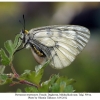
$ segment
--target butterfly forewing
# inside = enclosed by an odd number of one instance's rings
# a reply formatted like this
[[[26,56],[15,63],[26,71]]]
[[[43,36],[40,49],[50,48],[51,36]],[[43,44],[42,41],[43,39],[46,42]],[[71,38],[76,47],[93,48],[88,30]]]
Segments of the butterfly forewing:
[[[90,33],[88,29],[84,27],[75,25],[62,25],[58,26],[54,25],[55,26],[49,26],[37,28],[34,28],[29,31],[29,33],[33,39],[34,40],[38,41],[38,42],[41,46],[40,50],[41,49],[44,53],[45,54],[46,54],[48,60],[50,58],[51,59],[51,63],[50,64],[55,68],[60,69],[64,67],[66,67],[72,63],[70,62],[73,62],[76,56],[81,52],[88,42],[88,41],[90,37]],[[47,47],[45,48],[49,50],[44,50],[42,47]],[[49,52],[46,52],[47,51]]]

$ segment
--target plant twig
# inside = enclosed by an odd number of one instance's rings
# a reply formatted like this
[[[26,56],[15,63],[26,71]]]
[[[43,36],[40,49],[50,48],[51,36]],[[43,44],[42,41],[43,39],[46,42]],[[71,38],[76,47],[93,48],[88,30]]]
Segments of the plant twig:
[[[14,68],[12,63],[10,64],[13,74],[14,72],[15,77],[18,78],[19,78],[19,75]]]
[[[25,80],[21,80],[20,83],[22,84],[26,84],[30,86],[34,86],[34,87],[38,88],[38,86],[32,83]]]
[[[10,64],[13,74],[14,74],[14,78],[18,79],[19,81],[20,82],[15,82],[10,85],[11,86],[15,85],[16,84],[25,84],[30,86],[34,86],[34,87],[38,88],[38,86],[32,83],[25,80],[19,80],[20,75],[18,74],[14,68],[12,63]]]

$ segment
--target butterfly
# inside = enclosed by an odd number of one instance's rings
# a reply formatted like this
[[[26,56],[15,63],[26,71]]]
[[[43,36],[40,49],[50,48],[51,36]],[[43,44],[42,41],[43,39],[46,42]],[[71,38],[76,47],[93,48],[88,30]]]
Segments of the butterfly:
[[[90,37],[90,33],[89,29],[86,28],[82,26],[74,25],[50,25],[52,26],[48,26],[36,28],[32,28],[32,29],[28,31],[24,29],[25,30],[21,30],[20,34],[21,34],[20,40],[21,39],[23,44],[23,48],[31,48],[32,53],[37,62],[41,64],[45,63],[48,60],[50,60],[50,66],[51,66],[56,69],[61,69],[70,65],[75,59],[77,55],[81,52],[88,42]],[[17,51],[19,51],[18,49]]]

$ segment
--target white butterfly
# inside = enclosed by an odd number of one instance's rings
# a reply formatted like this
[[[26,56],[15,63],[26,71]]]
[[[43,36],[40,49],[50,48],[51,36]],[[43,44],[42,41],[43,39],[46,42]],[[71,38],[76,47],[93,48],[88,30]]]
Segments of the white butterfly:
[[[72,61],[73,62],[76,56],[81,52],[88,42],[88,41],[90,37],[90,31],[86,28],[82,26],[72,25],[54,25],[52,26],[47,26],[38,28],[34,28],[29,31],[25,30],[23,30],[20,32],[21,36],[21,40],[23,40],[24,47],[28,48],[29,47],[30,47],[35,58],[37,62],[41,64],[45,62],[45,61],[50,59],[50,65],[55,68],[57,69],[61,69],[70,65]]]

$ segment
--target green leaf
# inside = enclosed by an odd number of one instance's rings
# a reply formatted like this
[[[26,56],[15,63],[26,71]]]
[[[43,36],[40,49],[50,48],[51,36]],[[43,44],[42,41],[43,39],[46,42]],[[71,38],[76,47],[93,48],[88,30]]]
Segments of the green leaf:
[[[12,83],[12,79],[7,76],[9,75],[4,74],[0,74],[0,85],[2,85]]]
[[[56,81],[59,83],[62,81],[65,81],[67,86],[68,85],[69,85],[75,82],[75,80],[73,79],[69,79],[65,76],[63,76],[59,77],[60,78]]]
[[[14,43],[10,40],[6,41],[4,44],[4,45],[10,56],[11,57],[12,57],[17,48],[21,45],[22,41],[19,39],[20,35],[19,33],[18,35],[16,35],[14,42]]]
[[[1,74],[0,77],[0,79],[5,80],[9,77],[5,74]]]
[[[59,73],[58,75],[52,75],[49,80],[50,80],[50,84],[52,85],[56,82],[59,77]]]
[[[4,65],[0,65],[0,74],[4,74],[3,73],[5,69],[5,66]]]
[[[42,65],[39,65],[35,67],[35,71],[38,72],[41,68],[42,70]]]
[[[71,92],[71,93],[75,91],[72,86],[73,85],[69,85],[65,87],[64,92]]]
[[[22,44],[22,40],[20,38],[20,34],[17,34],[14,41],[14,46],[13,46],[15,50]]]
[[[7,40],[4,44],[4,46],[8,52],[11,57],[13,54],[13,42],[11,40]]]
[[[23,79],[31,82],[35,84],[39,85],[40,80],[40,76],[37,75],[39,74],[34,71],[32,71],[26,70],[20,77],[21,80],[23,80]],[[29,72],[28,73],[28,71],[29,71]]]
[[[29,86],[31,87],[26,87],[25,90],[25,92],[31,93],[32,92],[38,92],[38,89],[35,87],[33,87]]]
[[[13,81],[11,78],[7,78],[4,84],[11,84]]]
[[[21,89],[17,89],[17,92],[20,93],[23,91]]]
[[[23,74],[21,75],[20,79],[24,79],[28,81],[33,82],[35,84],[39,85],[39,84],[41,81],[41,79],[43,75],[44,69],[48,63],[47,61],[44,65],[39,65],[35,67],[35,71],[25,70]]]
[[[5,84],[8,77],[6,74],[0,74],[0,85],[1,85]]]
[[[4,66],[9,65],[10,61],[4,50],[1,48],[0,53],[1,57],[1,61],[2,65],[6,65]]]
[[[41,83],[41,87],[39,88],[39,92],[47,92],[52,90],[52,87],[56,81],[59,77],[59,75],[52,75],[49,80],[46,81]]]
[[[41,80],[43,75],[44,69],[49,63],[51,61],[47,61],[47,63],[46,61],[44,65],[40,65],[35,67],[35,77],[34,78],[36,83],[39,84]]]
[[[8,52],[9,53],[9,57],[8,57],[3,49],[0,50],[1,59],[1,63],[4,65],[9,65],[13,58],[13,55],[15,51],[21,44],[22,43],[20,39],[19,40],[20,35],[18,34],[15,38],[14,44],[11,40],[6,41],[4,44],[4,46]]]
[[[44,65],[39,65],[35,67],[35,71],[37,72],[41,70],[42,69],[43,69],[47,66],[49,65],[50,61],[48,59],[48,61],[43,64]]]
[[[21,75],[25,77],[29,74],[30,74],[31,70],[25,70],[23,74]]]
[[[66,82],[65,81],[61,81],[60,84],[60,92],[64,92],[64,91],[66,87]]]
[[[68,78],[64,76],[60,76],[56,82],[59,83],[62,81],[65,81],[67,83]]]
[[[60,90],[60,85],[58,83],[54,83],[51,89],[53,93],[54,92],[59,92]]]
[[[67,86],[68,85],[72,84],[76,82],[74,79],[69,79],[67,80],[66,81]]]
[[[46,81],[41,83],[41,87],[39,88],[39,92],[48,92],[49,90],[49,88],[51,84],[50,85],[50,80]]]
[[[59,73],[58,75],[54,75],[48,80],[50,80],[50,84],[51,84],[49,88],[49,91],[54,92],[73,92],[73,90],[74,92],[73,87],[71,87],[71,84],[75,81],[72,79],[68,79],[67,77],[63,76],[59,76]],[[68,86],[71,88],[66,87]],[[70,83],[70,87],[69,85]]]

